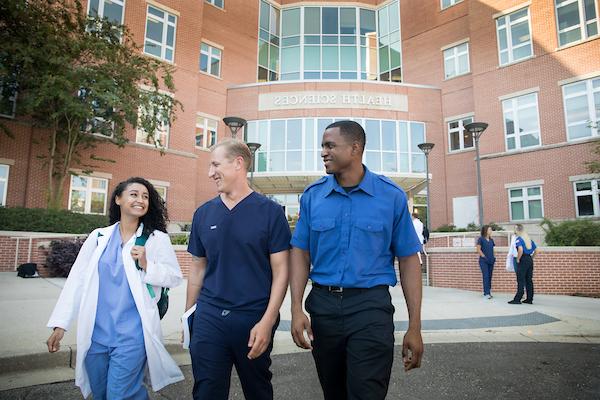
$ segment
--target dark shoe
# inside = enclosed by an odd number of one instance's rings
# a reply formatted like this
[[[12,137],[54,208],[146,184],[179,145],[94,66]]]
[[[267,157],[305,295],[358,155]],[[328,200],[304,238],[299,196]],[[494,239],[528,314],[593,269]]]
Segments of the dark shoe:
[[[512,300],[507,303],[509,304],[521,304],[521,301],[517,300]]]
[[[531,304],[532,304],[532,300],[527,299],[523,301],[522,302],[522,303]]]

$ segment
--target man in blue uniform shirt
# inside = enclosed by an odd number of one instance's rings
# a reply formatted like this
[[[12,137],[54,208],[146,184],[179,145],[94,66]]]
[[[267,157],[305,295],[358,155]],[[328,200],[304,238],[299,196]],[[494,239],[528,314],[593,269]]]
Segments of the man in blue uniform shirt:
[[[217,145],[212,149],[209,177],[214,180],[220,195],[199,207],[194,214],[188,249],[193,257],[188,279],[186,310],[196,303],[190,345],[194,381],[193,399],[212,400],[228,400],[232,365],[236,367],[246,399],[271,400],[273,396],[270,373],[272,340],[279,321],[279,310],[287,289],[290,228],[281,206],[252,190],[247,183],[247,174],[251,161],[251,152],[242,141],[228,140]]]
[[[300,201],[300,215],[292,240],[290,279],[292,302],[292,337],[299,347],[312,350],[319,378],[326,400],[349,399],[384,399],[387,393],[393,360],[394,330],[393,316],[394,312],[389,289],[397,283],[393,258],[398,257],[401,283],[408,308],[409,324],[403,343],[403,362],[405,371],[419,367],[423,351],[420,316],[422,289],[420,265],[417,254],[422,248],[412,224],[405,193],[388,178],[370,172],[361,162],[366,140],[364,130],[358,123],[351,121],[338,121],[328,126],[323,134],[321,155],[328,175],[307,187]],[[302,309],[303,295],[309,275],[312,281],[312,289],[306,300],[305,306],[310,316],[310,321]]]

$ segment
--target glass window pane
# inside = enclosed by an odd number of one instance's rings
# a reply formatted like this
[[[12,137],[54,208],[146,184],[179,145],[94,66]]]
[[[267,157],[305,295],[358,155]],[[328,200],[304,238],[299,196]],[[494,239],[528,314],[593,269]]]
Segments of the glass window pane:
[[[310,118],[304,120],[304,133],[305,149],[314,149],[319,147],[315,145],[314,132],[314,119]]]
[[[338,8],[330,7],[322,7],[322,34],[338,34]]]
[[[211,61],[211,74],[217,76],[221,75],[220,74],[220,60],[216,58],[212,58]]]
[[[356,34],[356,8],[340,8],[340,34]]]
[[[85,204],[86,192],[82,190],[72,190],[71,193],[71,200],[70,209],[71,211],[80,212],[85,212]]]
[[[574,97],[566,100],[566,105],[567,123],[573,123],[580,122],[588,120],[590,115],[588,105],[587,96],[583,95],[583,96]]]
[[[271,152],[269,157],[270,163],[269,171],[284,171],[285,169],[285,153],[280,151],[278,152]]]
[[[511,202],[511,216],[513,220],[521,220],[525,219],[524,212],[523,202]]]
[[[455,69],[455,65],[454,58],[446,58],[444,62],[445,70],[445,77],[448,78],[455,76],[457,73]]]
[[[565,29],[580,24],[579,6],[578,1],[573,2],[573,3],[560,7],[557,9],[559,29],[561,31]]]
[[[91,195],[90,213],[104,214],[104,207],[106,195],[105,193],[92,192]]]
[[[306,151],[305,154],[305,166],[304,170],[307,171],[315,171],[318,169],[315,165],[315,163],[317,152],[311,151]]]
[[[411,138],[411,148],[412,152],[417,153],[421,153],[421,151],[418,147],[418,144],[425,142],[424,124],[420,123],[410,122]]]
[[[8,177],[8,167],[5,165],[0,165],[0,179],[2,180],[6,180]]]
[[[593,22],[586,25],[586,27],[587,32],[586,32],[588,37],[591,36],[595,36],[598,32],[597,22]]]
[[[392,121],[381,121],[382,129],[382,149],[389,151],[396,151],[396,123]]]
[[[526,17],[528,13],[528,8],[524,8],[524,9],[514,12],[511,14],[510,15],[510,21],[513,22],[514,22],[520,19],[521,18]]]
[[[107,183],[107,181],[103,179],[92,179],[91,184],[92,182],[92,188],[95,189],[106,189]]]
[[[389,57],[389,48],[388,46],[384,46],[379,49],[379,71],[382,72],[388,71],[390,70]]]
[[[285,150],[285,120],[276,120],[271,122],[270,143],[270,150]]]
[[[300,151],[288,151],[286,155],[287,155],[286,166],[286,171],[301,171],[302,169],[302,152]]]
[[[269,30],[269,22],[270,8],[269,4],[264,1],[261,1],[260,8],[260,28],[261,28],[267,31]]]
[[[400,162],[400,172],[410,172],[409,169],[409,157],[407,153],[401,153],[399,154]]]
[[[302,120],[298,119],[294,119],[292,120],[288,120],[287,125],[287,150],[294,149],[302,149]]]
[[[473,134],[465,130],[463,130],[463,138],[464,148],[470,148],[474,146]]]
[[[300,8],[295,8],[293,9],[287,9],[282,11],[282,36],[292,36],[300,34]]]
[[[269,32],[274,35],[279,36],[280,34],[280,26],[279,22],[280,16],[280,10],[274,7],[271,7],[270,18],[269,24],[270,22]]]
[[[588,21],[596,18],[595,1],[596,0],[583,0],[584,6],[584,8],[585,20]]]
[[[371,10],[364,9],[360,9],[360,34],[365,35],[376,32],[375,11]]]
[[[460,148],[460,139],[459,132],[457,131],[450,133],[450,149],[453,150],[459,150]]]
[[[518,116],[519,118],[519,128],[520,132],[528,132],[534,130],[538,130],[538,124],[537,111],[536,107],[527,107],[527,108],[519,110]]]
[[[580,182],[576,183],[576,190],[579,191],[592,190],[592,182],[590,181],[586,181],[588,182]]]
[[[114,24],[118,25],[122,25],[122,16],[123,6],[109,1],[104,2],[104,17]]]
[[[519,60],[530,56],[531,54],[531,47],[530,45],[526,45],[513,50],[513,59],[515,60]]]
[[[269,69],[277,72],[279,69],[279,47],[278,47],[271,44],[269,46]]]
[[[412,157],[412,171],[410,172],[418,173],[425,172],[426,168],[425,163],[425,158],[424,154],[420,153],[422,154],[413,154]]]
[[[365,163],[368,168],[372,171],[376,172],[380,172],[382,171],[381,166],[381,153],[377,151],[366,151],[365,156]]]
[[[339,66],[338,59],[338,46],[323,46],[323,70],[338,70]]]
[[[146,38],[147,38],[151,39],[160,43],[162,43],[162,41],[163,23],[156,21],[152,19],[147,19],[146,30]]]
[[[560,45],[565,45],[569,43],[577,41],[581,39],[581,31],[578,29],[574,29],[567,32],[560,33],[559,36]]]
[[[530,40],[529,27],[528,20],[520,23],[513,25],[511,29],[511,33],[512,45],[515,46]]]
[[[529,218],[532,219],[538,219],[543,217],[542,207],[542,203],[541,200],[531,200],[533,201],[529,201]]]
[[[166,43],[167,45],[172,47],[174,44],[174,34],[175,30],[174,27],[169,25],[167,28],[167,38]]]
[[[499,46],[500,50],[503,50],[507,48],[507,40],[506,29],[502,28],[504,29],[499,29],[498,32]]]
[[[383,152],[385,153],[382,153],[382,172],[397,172],[397,158],[396,153],[387,152]]]
[[[400,18],[399,3],[397,2],[393,2],[389,7],[389,31],[392,32],[399,30],[400,26]]]
[[[320,8],[316,7],[306,7],[304,10],[304,35],[316,34],[320,34],[320,25],[321,19],[320,12]]]
[[[529,187],[531,188],[527,188],[527,192],[528,196],[535,196],[540,195],[541,191],[542,190],[538,187]]]
[[[148,13],[158,17],[161,19],[165,18],[164,17],[164,13],[160,10],[154,7],[150,6],[149,8],[148,6]]]
[[[518,188],[520,189],[511,189],[510,192],[510,197],[513,198],[518,198],[522,197],[522,189]]]
[[[459,67],[458,73],[461,74],[469,72],[469,67],[468,56],[469,55],[465,54],[458,57],[458,69]]]
[[[81,188],[86,188],[87,186],[87,178],[82,176],[80,176],[72,175],[71,182],[72,187]]]
[[[259,40],[259,65],[266,67],[268,67],[268,43],[262,40]]]
[[[366,138],[366,150],[381,150],[380,135],[380,120],[366,120],[365,128]]]
[[[320,70],[320,47],[316,46],[304,46],[304,70]]]
[[[343,46],[340,48],[341,54],[341,70],[350,71],[357,71],[357,58],[356,47],[351,47]]]
[[[390,65],[391,69],[394,69],[401,66],[401,46],[399,41],[395,42],[390,45]]]
[[[592,195],[587,195],[583,196],[577,196],[578,216],[594,216],[593,199]]]
[[[88,15],[92,17],[97,17],[99,12],[99,0],[90,0],[89,3],[89,13]]]
[[[267,170],[267,153],[263,152],[259,152],[258,155],[258,159],[256,171],[259,172],[263,172]]]
[[[378,11],[379,33],[379,37],[384,36],[388,34],[389,32],[388,7],[384,7]]]
[[[4,197],[6,190],[6,186],[7,186],[5,181],[0,181],[0,206],[5,206],[4,201]]]
[[[282,53],[281,58],[281,72],[284,73],[296,71],[300,69],[300,46],[294,46],[296,47],[283,48],[281,52]]]

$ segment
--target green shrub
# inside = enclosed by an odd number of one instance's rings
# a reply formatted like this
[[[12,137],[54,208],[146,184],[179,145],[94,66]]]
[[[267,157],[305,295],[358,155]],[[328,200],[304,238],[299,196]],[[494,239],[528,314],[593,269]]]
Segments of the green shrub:
[[[170,235],[171,244],[174,245],[188,245],[189,239],[189,235],[185,234],[179,234],[175,235]]]
[[[436,232],[480,232],[481,228],[478,224],[474,223],[470,223],[464,228],[458,228],[452,224],[443,225],[432,231]],[[504,229],[499,225],[491,221],[488,226],[492,227],[493,231],[503,231]]]
[[[0,230],[15,231],[46,232],[84,234],[88,233],[99,227],[103,227],[108,225],[108,217],[103,215],[95,215],[74,213],[66,210],[32,209],[19,207],[11,208],[4,208],[0,207]]]
[[[546,233],[545,242],[550,246],[600,246],[600,223],[587,220],[579,220],[567,221],[556,224],[546,218],[540,224]]]
[[[456,226],[452,224],[447,224],[449,225],[442,225],[432,231],[436,232],[454,232],[456,228]]]

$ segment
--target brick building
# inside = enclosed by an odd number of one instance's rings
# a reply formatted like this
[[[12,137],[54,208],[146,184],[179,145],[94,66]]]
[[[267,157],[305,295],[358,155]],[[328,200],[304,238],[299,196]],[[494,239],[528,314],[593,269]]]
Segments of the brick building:
[[[160,58],[176,66],[174,95],[186,109],[165,132],[165,154],[144,143],[143,133],[129,131],[130,142],[122,149],[106,145],[94,150],[97,156],[117,159],[116,164],[105,164],[90,176],[77,176],[77,169],[66,183],[64,206],[77,212],[105,213],[107,198],[117,182],[140,173],[163,190],[172,221],[188,223],[195,208],[216,193],[207,176],[210,145],[232,134],[221,118],[232,115],[248,120],[243,139],[261,144],[255,157],[254,187],[284,204],[289,215],[297,213],[299,196],[304,186],[323,174],[319,153],[323,127],[337,119],[352,118],[363,124],[368,135],[364,162],[370,169],[390,177],[405,189],[414,207],[425,209],[425,157],[416,145],[426,141],[436,144],[429,157],[432,227],[448,224],[463,226],[478,220],[474,141],[463,125],[476,121],[490,124],[480,140],[484,219],[507,225],[518,221],[536,225],[543,216],[556,220],[600,217],[600,175],[589,175],[583,162],[593,160],[593,142],[600,138],[600,48],[597,0],[478,1],[474,0],[405,1],[401,0],[328,1],[212,0],[89,0],[88,11],[128,25],[147,55]],[[0,137],[0,203],[7,206],[43,207],[47,177],[37,156],[45,144],[35,142],[36,130],[12,118],[11,106],[0,110],[16,138]]]

